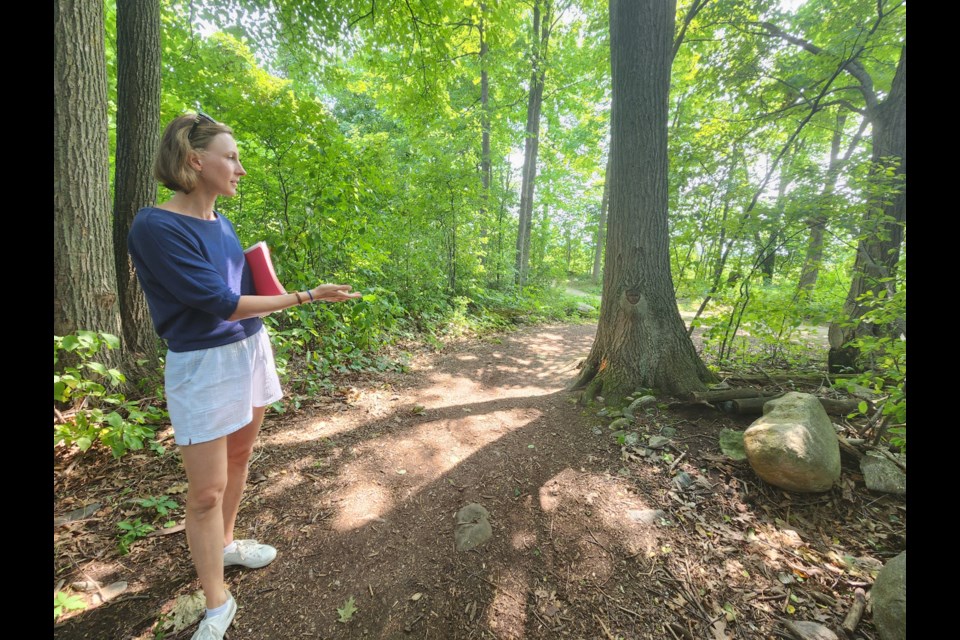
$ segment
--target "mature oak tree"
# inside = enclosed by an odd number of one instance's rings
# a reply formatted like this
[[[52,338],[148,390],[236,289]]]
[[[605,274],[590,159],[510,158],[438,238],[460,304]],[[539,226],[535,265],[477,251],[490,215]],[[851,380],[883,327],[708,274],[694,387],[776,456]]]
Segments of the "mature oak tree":
[[[138,369],[137,360],[146,360],[145,372],[158,369],[158,343],[144,295],[139,286],[127,249],[127,235],[137,210],[156,201],[157,188],[151,167],[159,145],[159,132],[161,81],[160,2],[137,0],[117,0],[117,93],[118,99],[113,241],[126,361],[124,370],[131,373]]]
[[[667,132],[668,128],[668,102],[676,4],[675,0],[610,0],[610,23],[612,80],[610,184],[607,244],[605,256],[601,314],[595,344],[573,389],[586,387],[585,397],[601,394],[614,401],[642,386],[680,395],[703,389],[713,377],[701,361],[685,329],[676,304],[669,261]]]
[[[104,4],[91,0],[58,0],[54,5],[54,132],[54,334],[62,336],[81,330],[101,331],[120,336],[121,325],[116,288],[117,284],[110,229],[108,121],[104,18]],[[101,360],[112,362],[116,356],[102,353]]]

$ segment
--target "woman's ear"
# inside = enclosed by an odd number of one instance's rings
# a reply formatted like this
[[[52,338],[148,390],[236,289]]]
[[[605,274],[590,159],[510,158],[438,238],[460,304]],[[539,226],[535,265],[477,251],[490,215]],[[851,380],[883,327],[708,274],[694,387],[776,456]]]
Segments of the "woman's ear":
[[[190,150],[188,157],[188,163],[191,168],[198,172],[202,172],[202,164],[200,160],[200,154],[196,151]]]

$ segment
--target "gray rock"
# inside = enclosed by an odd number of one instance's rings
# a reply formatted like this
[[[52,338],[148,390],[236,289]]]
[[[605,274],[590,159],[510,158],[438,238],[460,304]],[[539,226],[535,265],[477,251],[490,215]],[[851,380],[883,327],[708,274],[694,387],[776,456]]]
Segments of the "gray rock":
[[[834,428],[819,400],[811,394],[791,392],[780,398],[769,401],[764,406],[764,415],[753,423],[744,433],[744,448],[749,463],[760,478],[769,483],[787,490],[801,492],[820,492],[829,490],[840,477],[840,460],[839,445]]]
[[[747,455],[744,448],[744,432],[727,429],[721,429],[719,435],[719,443],[722,453],[732,459],[740,461],[747,459]]]
[[[905,640],[906,636],[906,550],[887,562],[878,574],[871,591],[871,597],[874,625],[879,635],[882,640]]]
[[[596,426],[594,426],[592,430],[595,435],[601,435],[603,434],[603,430]]]
[[[486,542],[492,536],[492,530],[488,519],[490,514],[483,506],[477,503],[471,503],[460,509],[456,514],[455,537],[456,550],[461,551],[468,551]]]
[[[592,313],[595,313],[596,309],[592,306],[582,302],[577,303],[577,310],[580,314],[584,315],[588,315]]]
[[[669,426],[665,426],[660,429],[660,435],[669,438],[674,437],[677,433],[677,429]]]
[[[894,463],[882,455],[871,451],[866,454],[860,461],[860,466],[867,488],[873,491],[902,495],[906,495],[906,474]]]
[[[670,439],[662,436],[655,435],[650,437],[647,446],[652,449],[657,449],[662,448],[667,445],[670,441]]]
[[[636,431],[632,431],[625,434],[624,444],[632,446],[637,444],[639,440],[639,435]]]
[[[672,480],[673,484],[678,488],[676,489],[682,490],[691,485],[694,481],[692,477],[684,471],[681,471],[676,474]]]
[[[608,427],[615,430],[621,429],[625,429],[631,425],[631,421],[626,418],[616,418]]]
[[[831,630],[823,625],[815,622],[807,621],[791,621],[787,620],[784,624],[796,638],[801,638],[804,640],[839,640],[838,636]]]

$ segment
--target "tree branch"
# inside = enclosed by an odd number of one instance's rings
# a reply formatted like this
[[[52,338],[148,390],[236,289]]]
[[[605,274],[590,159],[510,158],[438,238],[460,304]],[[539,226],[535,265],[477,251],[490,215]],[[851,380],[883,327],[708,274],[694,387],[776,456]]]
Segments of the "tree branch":
[[[375,16],[376,0],[371,0],[371,5],[370,10],[365,14],[361,15],[348,23],[348,29],[353,27],[353,25],[362,20],[370,16],[372,20],[375,20]]]
[[[683,41],[690,23],[710,0],[693,0],[693,1],[685,16],[679,32],[674,42],[671,60],[675,58]]]

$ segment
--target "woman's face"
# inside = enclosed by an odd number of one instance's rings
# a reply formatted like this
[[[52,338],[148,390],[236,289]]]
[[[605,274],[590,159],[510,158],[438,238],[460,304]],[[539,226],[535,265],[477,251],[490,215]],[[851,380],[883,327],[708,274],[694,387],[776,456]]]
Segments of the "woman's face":
[[[239,162],[239,152],[234,138],[229,133],[220,133],[213,138],[205,149],[200,151],[198,159],[200,166],[199,174],[200,184],[216,194],[229,197],[236,194],[239,178],[247,173]]]

